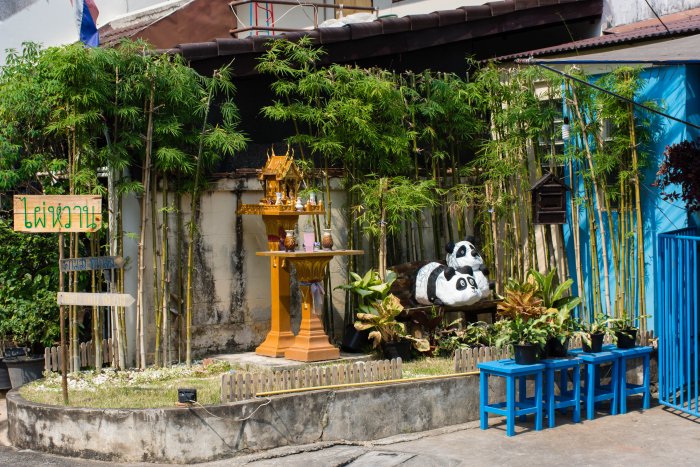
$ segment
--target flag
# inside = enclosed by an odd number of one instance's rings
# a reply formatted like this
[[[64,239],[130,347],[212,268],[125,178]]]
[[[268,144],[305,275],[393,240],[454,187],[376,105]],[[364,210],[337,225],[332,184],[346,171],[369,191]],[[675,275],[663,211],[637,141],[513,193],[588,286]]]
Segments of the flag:
[[[94,0],[70,0],[74,8],[76,22],[79,34],[79,39],[88,46],[95,47],[99,45],[99,37],[96,25],[96,21],[99,15],[99,11],[95,4]]]

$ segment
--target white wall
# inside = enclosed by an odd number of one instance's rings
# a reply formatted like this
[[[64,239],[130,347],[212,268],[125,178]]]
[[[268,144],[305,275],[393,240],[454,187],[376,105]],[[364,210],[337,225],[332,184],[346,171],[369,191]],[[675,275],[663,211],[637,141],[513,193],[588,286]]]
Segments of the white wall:
[[[603,29],[653,18],[655,17],[652,11],[644,0],[633,1],[631,0],[605,0],[602,21],[601,21]],[[660,16],[700,7],[700,0],[649,0],[649,4],[653,7],[654,11]]]
[[[57,45],[71,43],[78,40],[78,34],[73,7],[69,0],[0,0],[0,47],[0,65],[4,64],[6,59],[6,49],[13,48],[20,50],[23,42],[31,41],[40,43],[47,47]],[[98,28],[118,16],[162,2],[164,0],[94,0],[100,12],[97,22]]]

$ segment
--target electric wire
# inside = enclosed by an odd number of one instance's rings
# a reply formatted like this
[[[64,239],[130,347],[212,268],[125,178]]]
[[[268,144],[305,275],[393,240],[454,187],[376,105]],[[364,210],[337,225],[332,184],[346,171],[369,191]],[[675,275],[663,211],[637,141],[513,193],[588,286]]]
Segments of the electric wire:
[[[516,62],[531,65],[535,65],[548,70],[566,78],[597,90],[598,91],[607,94],[648,111],[685,125],[696,129],[700,130],[700,126],[648,106],[608,90],[582,79],[565,72],[556,69],[536,61],[532,57],[525,60],[516,60]]]
[[[249,420],[260,408],[270,404],[272,400],[270,397],[266,397],[267,401],[259,405],[255,409],[251,414],[244,418],[233,419],[233,421],[243,422]],[[216,415],[211,412],[203,405],[197,401],[193,400],[190,400],[189,403],[195,404],[198,406],[208,414],[213,417],[222,420],[226,420],[231,418],[228,417],[221,417]]]

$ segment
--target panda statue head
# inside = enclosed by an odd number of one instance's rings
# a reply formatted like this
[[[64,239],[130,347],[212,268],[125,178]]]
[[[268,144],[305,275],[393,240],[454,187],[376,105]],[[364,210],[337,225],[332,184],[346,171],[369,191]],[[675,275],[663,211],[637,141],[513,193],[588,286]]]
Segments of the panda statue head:
[[[484,261],[476,248],[471,241],[466,240],[455,243],[449,242],[445,248],[447,253],[446,258],[447,265],[456,269],[463,268],[467,266],[471,267],[474,271],[484,269]]]
[[[474,278],[470,267],[456,269],[436,262],[432,262],[421,268],[417,273],[416,280],[415,297],[418,302],[425,305],[465,306],[473,304],[480,300],[481,296],[477,283]]]

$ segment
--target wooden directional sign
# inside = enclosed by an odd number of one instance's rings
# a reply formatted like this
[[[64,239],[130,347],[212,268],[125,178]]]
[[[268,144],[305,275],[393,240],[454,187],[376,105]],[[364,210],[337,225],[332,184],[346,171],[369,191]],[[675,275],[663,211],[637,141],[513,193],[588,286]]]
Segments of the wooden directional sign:
[[[58,232],[90,232],[98,230],[101,226],[102,213],[101,208],[101,197],[90,195],[43,195],[39,196],[21,195],[14,195],[14,231],[39,233]]]
[[[130,294],[106,293],[83,293],[59,292],[57,296],[58,305],[100,306],[110,306],[127,307],[133,304],[135,300]]]
[[[103,257],[89,257],[64,259],[60,261],[60,268],[61,272],[84,271],[92,270],[115,269],[121,269],[124,265],[124,261],[122,257],[116,256],[107,256]]]

